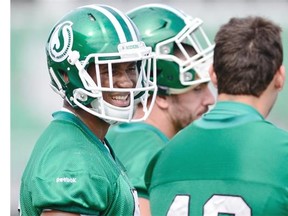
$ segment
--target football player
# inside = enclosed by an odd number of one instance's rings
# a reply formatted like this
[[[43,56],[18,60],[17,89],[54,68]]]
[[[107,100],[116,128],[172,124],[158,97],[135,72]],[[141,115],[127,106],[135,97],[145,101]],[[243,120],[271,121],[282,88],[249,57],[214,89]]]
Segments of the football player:
[[[22,177],[20,196],[20,215],[24,216],[113,215],[139,215],[139,210],[137,193],[128,178],[121,164],[117,159],[105,136],[110,125],[120,122],[141,121],[147,117],[150,111],[146,106],[148,97],[151,93],[156,92],[157,87],[155,81],[150,80],[151,73],[156,73],[151,70],[153,56],[151,50],[141,41],[136,27],[126,15],[115,8],[105,5],[87,5],[73,10],[64,15],[53,28],[49,35],[46,47],[47,62],[52,88],[64,99],[63,108],[53,114],[53,120],[37,141]],[[132,119],[137,103],[141,103],[143,107],[143,115],[137,119]]]
[[[257,216],[288,216],[288,133],[266,120],[285,81],[285,72],[283,64],[283,49],[280,26],[262,17],[242,17],[240,18],[232,18],[220,28],[215,37],[215,42],[213,66],[210,71],[212,83],[218,88],[217,104],[207,113],[185,128],[170,141],[165,149],[154,158],[147,171],[147,182],[149,191],[152,215],[214,216],[218,215]]]
[[[151,46],[156,55],[157,77],[157,83],[158,89],[155,103],[149,116],[145,122],[129,123],[124,123],[110,128],[108,132],[107,137],[119,158],[126,168],[129,177],[138,192],[141,212],[142,215],[149,215],[149,200],[146,185],[145,187],[144,176],[145,170],[153,155],[166,145],[167,141],[188,124],[198,118],[205,113],[214,102],[214,97],[208,86],[210,80],[208,70],[212,60],[214,46],[209,40],[202,27],[203,21],[198,18],[193,18],[179,10],[164,4],[147,4],[136,8],[127,13],[140,31],[143,40],[147,46]],[[136,113],[135,117],[142,113],[142,107]]]

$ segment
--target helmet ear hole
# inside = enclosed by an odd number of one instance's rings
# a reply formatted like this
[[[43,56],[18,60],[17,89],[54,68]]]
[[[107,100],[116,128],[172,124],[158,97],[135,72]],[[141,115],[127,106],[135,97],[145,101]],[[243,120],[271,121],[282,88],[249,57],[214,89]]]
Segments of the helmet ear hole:
[[[60,74],[59,78],[62,80],[59,82],[62,82],[66,84],[69,82],[69,78],[67,73],[65,71],[61,70],[59,70],[59,76]]]
[[[58,78],[60,82],[61,82],[63,87],[66,86],[67,83],[69,83],[69,78],[67,72],[63,70],[58,70]]]

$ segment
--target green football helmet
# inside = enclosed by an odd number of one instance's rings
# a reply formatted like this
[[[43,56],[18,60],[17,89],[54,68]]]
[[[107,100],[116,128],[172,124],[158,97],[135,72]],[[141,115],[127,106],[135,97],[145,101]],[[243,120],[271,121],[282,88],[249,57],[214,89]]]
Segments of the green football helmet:
[[[163,94],[165,95],[182,93],[194,87],[199,84],[210,80],[209,73],[208,71],[213,59],[214,44],[210,42],[206,34],[202,28],[203,21],[198,18],[193,18],[185,14],[181,11],[164,4],[146,4],[129,11],[127,14],[137,26],[139,30],[143,40],[147,46],[151,46],[153,51],[156,53],[157,65],[157,76],[158,94]]]
[[[150,81],[149,76],[156,77],[155,64],[153,60],[154,56],[150,47],[146,47],[145,43],[140,39],[138,30],[132,21],[123,13],[112,7],[105,5],[88,5],[72,10],[60,19],[53,28],[49,36],[46,46],[47,61],[52,88],[65,99],[75,108],[79,107],[92,114],[99,117],[112,124],[119,122],[141,121],[147,118],[151,110],[147,106],[147,99],[150,93],[157,91],[156,81]],[[137,84],[135,88],[115,88],[113,85],[113,76],[112,65],[123,62],[137,62],[137,66],[139,74]],[[127,107],[118,107],[104,101],[102,93],[105,92],[129,92],[130,98],[130,105]],[[101,76],[99,69],[100,64],[107,64],[110,84],[109,87],[103,87],[99,81]],[[142,102],[144,114],[142,118],[138,119],[132,119],[136,104]],[[96,84],[87,71],[88,65],[95,64],[97,82]],[[63,78],[63,74],[67,74],[69,82],[65,82]]]

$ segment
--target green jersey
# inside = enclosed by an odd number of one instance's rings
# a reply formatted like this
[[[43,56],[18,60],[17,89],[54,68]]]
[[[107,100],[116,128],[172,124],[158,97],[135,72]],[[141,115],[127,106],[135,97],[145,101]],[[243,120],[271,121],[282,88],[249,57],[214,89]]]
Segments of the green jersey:
[[[166,215],[220,216],[224,215],[247,216],[288,216],[288,133],[265,120],[253,107],[240,103],[227,101],[218,103],[215,108],[177,134],[153,160],[146,172],[146,181],[149,191],[152,215],[159,216]]]
[[[146,168],[148,165],[151,159],[159,150],[163,148],[168,141],[168,138],[159,130],[152,125],[142,122],[140,123],[123,123],[119,125],[112,126],[109,130],[106,136],[119,159],[124,165],[126,167],[128,176],[133,185],[136,189],[138,193],[139,197],[148,198],[148,192],[145,183],[144,177]]]
[[[105,146],[88,128],[81,120],[72,114],[67,112],[57,112],[53,114],[54,119],[38,140],[34,148],[22,177],[20,192],[20,211],[22,216],[39,216],[43,210],[48,209],[77,213],[83,215],[132,215],[139,215],[139,209],[137,195],[134,189],[130,183],[120,164],[109,145]]]

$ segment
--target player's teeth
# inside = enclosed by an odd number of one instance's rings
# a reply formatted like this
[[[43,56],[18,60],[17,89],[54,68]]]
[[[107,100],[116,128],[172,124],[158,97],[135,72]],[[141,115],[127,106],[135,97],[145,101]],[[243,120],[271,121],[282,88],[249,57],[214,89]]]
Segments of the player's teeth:
[[[114,96],[113,99],[118,100],[126,100],[127,98],[127,96]]]

